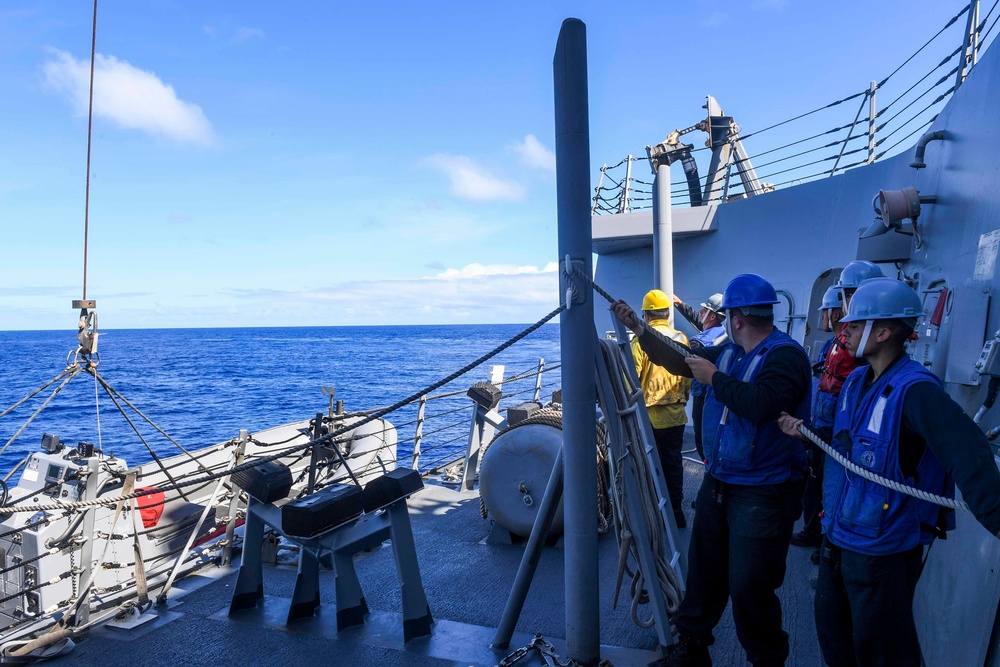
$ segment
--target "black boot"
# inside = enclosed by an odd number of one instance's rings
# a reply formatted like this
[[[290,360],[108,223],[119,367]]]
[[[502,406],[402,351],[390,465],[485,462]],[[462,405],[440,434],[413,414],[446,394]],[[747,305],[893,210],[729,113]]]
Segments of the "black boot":
[[[808,532],[803,530],[792,534],[790,541],[790,545],[798,547],[807,547],[816,548],[820,546],[822,539],[822,535]]]
[[[680,633],[675,644],[668,647],[664,657],[649,664],[649,667],[712,667],[712,661],[707,646],[703,646],[696,643],[691,635]]]

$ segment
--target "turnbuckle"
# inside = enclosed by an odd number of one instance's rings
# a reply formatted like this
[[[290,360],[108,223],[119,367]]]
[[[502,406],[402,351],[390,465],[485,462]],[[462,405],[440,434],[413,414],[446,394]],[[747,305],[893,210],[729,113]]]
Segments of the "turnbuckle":
[[[85,365],[90,368],[96,367],[100,360],[98,352],[98,328],[97,313],[92,309],[96,309],[96,300],[86,299],[72,300],[72,308],[80,310],[77,339],[78,339],[78,348],[67,355],[67,366],[80,364],[82,358]]]

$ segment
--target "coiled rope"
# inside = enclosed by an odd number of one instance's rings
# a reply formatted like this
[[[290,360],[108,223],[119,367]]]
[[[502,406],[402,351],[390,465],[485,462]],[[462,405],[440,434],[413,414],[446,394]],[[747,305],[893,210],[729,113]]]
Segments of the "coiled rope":
[[[612,437],[610,445],[613,477],[611,487],[616,531],[620,547],[619,570],[615,599],[622,575],[627,573],[630,578],[631,616],[638,627],[651,627],[655,621],[655,616],[646,620],[639,618],[639,606],[647,599],[645,589],[647,581],[655,581],[662,593],[667,611],[671,616],[678,610],[682,597],[682,585],[679,576],[672,566],[666,550],[665,527],[660,509],[660,504],[649,463],[642,449],[642,429],[634,401],[641,400],[642,391],[631,391],[624,383],[626,376],[622,354],[613,341],[600,340],[599,344],[608,367],[613,394],[614,406],[605,406],[605,418],[618,420],[625,441],[617,444]],[[649,547],[655,563],[655,573],[642,573],[632,524],[641,521],[648,529]],[[641,516],[631,516],[625,506],[623,470],[627,465],[634,470],[642,508]],[[634,570],[628,567],[629,555],[636,565]]]

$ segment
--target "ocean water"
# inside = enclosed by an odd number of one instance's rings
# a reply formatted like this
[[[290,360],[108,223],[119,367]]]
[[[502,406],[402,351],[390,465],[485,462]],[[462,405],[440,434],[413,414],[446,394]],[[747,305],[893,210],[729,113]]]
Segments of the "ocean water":
[[[98,374],[146,416],[188,451],[234,438],[242,428],[252,431],[309,418],[328,409],[329,399],[320,389],[333,384],[347,411],[359,411],[389,405],[445,377],[522,331],[527,325],[442,325],[420,326],[108,330],[100,333]],[[42,433],[54,433],[71,446],[81,441],[97,444],[134,465],[151,460],[146,448],[103,389],[97,389],[92,375],[80,374],[68,383],[0,457],[0,473],[38,447]],[[0,413],[63,371],[69,351],[76,348],[75,331],[0,331]],[[428,402],[420,467],[424,469],[464,452],[472,408],[471,400],[462,395]],[[476,369],[431,394],[467,389],[472,384],[489,378],[491,364],[505,365],[505,378],[536,369],[541,357],[549,367],[559,363],[559,325],[549,323]],[[0,419],[0,447],[14,436],[58,385],[53,385]],[[400,465],[409,466],[417,407],[415,403],[386,417],[398,428]],[[126,406],[129,417],[159,456],[170,456],[180,451]],[[533,378],[505,384],[503,407],[532,399]],[[559,370],[543,374],[543,401],[559,386]]]

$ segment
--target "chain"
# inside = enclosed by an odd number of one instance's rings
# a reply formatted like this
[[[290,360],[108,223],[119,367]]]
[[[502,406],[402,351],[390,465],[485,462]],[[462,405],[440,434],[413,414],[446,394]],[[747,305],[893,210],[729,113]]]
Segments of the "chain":
[[[507,655],[504,659],[497,663],[496,667],[509,667],[523,659],[532,651],[537,651],[547,665],[554,667],[574,667],[579,664],[574,660],[562,660],[551,643],[545,640],[540,632],[535,634],[531,642]],[[600,660],[598,667],[614,667],[610,660]]]
[[[515,650],[499,662],[495,667],[509,667],[522,659],[527,655],[529,651],[533,650],[533,643]],[[537,639],[541,635],[536,635]]]
[[[71,583],[71,600],[76,600],[78,596],[78,589],[79,579],[75,564],[75,551],[71,551],[69,555],[70,565],[70,573],[72,574]]]

